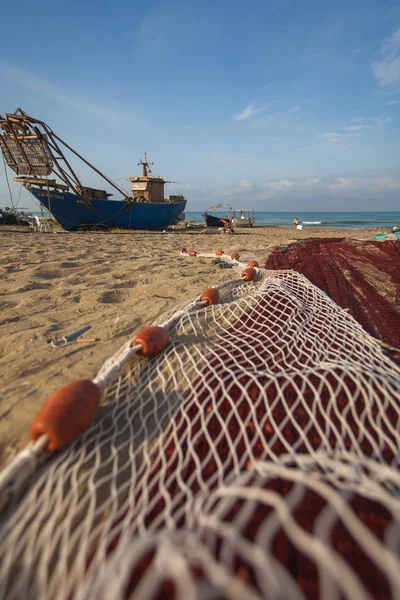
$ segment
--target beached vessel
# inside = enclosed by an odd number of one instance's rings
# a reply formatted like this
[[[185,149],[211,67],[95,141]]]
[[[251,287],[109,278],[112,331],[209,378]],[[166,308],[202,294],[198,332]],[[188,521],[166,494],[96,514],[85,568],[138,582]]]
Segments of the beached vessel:
[[[204,214],[205,223],[207,227],[224,227],[228,224],[234,227],[253,227],[255,223],[254,211],[251,209],[246,209],[242,208],[233,210],[231,205],[226,205],[218,204],[210,207],[209,212],[207,210]]]
[[[131,195],[97,169],[59,137],[42,121],[32,118],[19,108],[13,113],[0,116],[0,145],[5,162],[17,175],[14,180],[21,183],[54,217],[65,230],[72,231],[83,229],[109,229],[113,228],[134,229],[160,229],[176,223],[186,207],[186,200],[183,195],[174,195],[164,198],[164,184],[169,183],[160,177],[152,177],[146,155],[138,164],[142,166],[142,176],[128,178],[131,183]],[[85,186],[81,182],[70,163],[64,154],[63,149],[67,149],[95,172],[123,197],[119,200],[110,200],[111,194],[104,190]],[[56,175],[62,182],[48,178],[52,174]]]
[[[29,221],[30,215],[25,213],[20,210],[12,209],[8,207],[0,208],[0,225],[13,225],[25,226],[29,225]]]
[[[229,223],[232,216],[232,206],[228,205],[217,204],[210,207],[209,212],[207,210],[204,214],[205,223],[207,227],[224,227],[228,223]]]
[[[234,216],[233,223],[233,227],[253,227],[255,223],[254,211],[251,209],[245,209],[241,208],[232,210],[233,218]]]

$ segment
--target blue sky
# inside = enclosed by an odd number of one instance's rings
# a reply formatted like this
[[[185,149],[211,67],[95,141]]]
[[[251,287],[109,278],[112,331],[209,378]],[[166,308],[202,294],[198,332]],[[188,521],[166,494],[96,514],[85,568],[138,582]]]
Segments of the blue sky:
[[[208,1],[139,2],[135,0],[84,2],[71,1],[54,9],[54,2],[39,0],[33,5],[24,0],[17,7],[8,2],[2,8],[2,35],[0,41],[0,113],[12,112],[19,106],[32,115],[47,122],[58,134],[113,179],[138,174],[137,162],[145,149],[154,164],[153,172],[180,183],[168,187],[167,193],[183,192],[188,200],[188,210],[198,211],[221,200],[261,210],[400,210],[400,2],[376,0],[322,2],[318,0]],[[0,207],[9,204],[3,169],[0,173]],[[98,185],[99,181],[83,169],[86,184]],[[20,198],[23,206],[34,207],[25,190]],[[20,189],[13,183],[13,192],[17,197]]]

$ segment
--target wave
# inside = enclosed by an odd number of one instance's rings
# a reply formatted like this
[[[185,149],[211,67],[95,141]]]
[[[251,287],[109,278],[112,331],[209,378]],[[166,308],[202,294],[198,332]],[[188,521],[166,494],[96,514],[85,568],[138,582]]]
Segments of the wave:
[[[320,221],[302,221],[302,224],[309,225],[319,225],[323,223]]]

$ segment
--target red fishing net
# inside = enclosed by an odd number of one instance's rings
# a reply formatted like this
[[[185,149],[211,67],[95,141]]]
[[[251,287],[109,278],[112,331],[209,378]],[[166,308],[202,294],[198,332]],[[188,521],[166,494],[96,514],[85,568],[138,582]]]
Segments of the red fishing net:
[[[293,244],[270,255],[265,264],[266,269],[288,270],[292,269],[305,275],[308,279],[322,290],[340,306],[347,309],[352,316],[373,336],[400,349],[400,241],[362,241],[344,238],[345,239],[313,239]]]

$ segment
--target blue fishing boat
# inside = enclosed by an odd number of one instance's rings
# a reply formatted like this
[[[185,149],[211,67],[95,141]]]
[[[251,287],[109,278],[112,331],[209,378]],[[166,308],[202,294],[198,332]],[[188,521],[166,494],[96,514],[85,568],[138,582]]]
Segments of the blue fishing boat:
[[[167,203],[136,203],[128,204],[122,201],[104,200],[93,200],[90,208],[75,194],[68,192],[59,192],[51,191],[48,195],[46,190],[31,186],[30,191],[53,216],[58,223],[67,231],[75,231],[81,229],[109,229],[113,228],[132,229],[155,229],[164,228],[178,222],[179,216],[185,209],[186,201]]]
[[[186,206],[186,200],[183,195],[164,196],[164,185],[169,182],[160,177],[152,176],[146,152],[143,159],[138,163],[142,168],[142,176],[127,178],[131,185],[131,195],[92,165],[58,136],[42,121],[32,118],[19,108],[15,113],[0,116],[0,145],[5,162],[17,175],[13,180],[21,183],[28,190],[65,230],[70,231],[120,228],[125,229],[163,229],[178,222]],[[71,152],[94,171],[122,196],[120,200],[109,199],[112,195],[105,190],[84,186],[81,182],[64,153],[63,147]],[[54,173],[62,182],[48,177]]]

